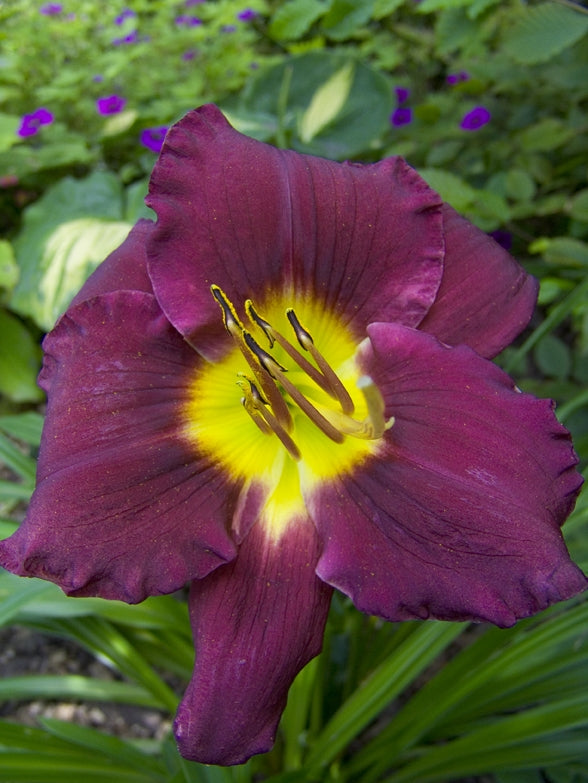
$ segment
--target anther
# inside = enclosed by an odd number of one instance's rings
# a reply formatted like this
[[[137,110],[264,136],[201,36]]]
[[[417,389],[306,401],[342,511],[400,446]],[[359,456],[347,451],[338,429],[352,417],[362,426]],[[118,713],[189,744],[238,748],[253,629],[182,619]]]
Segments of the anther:
[[[245,392],[243,405],[260,429],[267,434],[273,432],[284,446],[292,458],[297,461],[301,458],[300,451],[290,436],[273,414],[254,383],[250,379],[246,378],[249,384],[249,389],[244,389],[243,385],[239,383]],[[261,426],[258,417],[260,417],[266,429]]]
[[[354,411],[354,404],[346,388],[332,368],[315,346],[312,338],[309,332],[302,327],[293,309],[289,308],[286,313],[287,317],[302,348],[308,351],[315,361],[320,370],[328,388],[328,393],[338,401],[344,414],[351,415]]]

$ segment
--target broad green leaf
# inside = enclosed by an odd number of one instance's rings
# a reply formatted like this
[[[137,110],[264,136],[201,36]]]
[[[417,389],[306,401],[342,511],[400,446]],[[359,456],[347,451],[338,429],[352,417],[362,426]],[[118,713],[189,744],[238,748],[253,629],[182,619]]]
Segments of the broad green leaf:
[[[392,100],[390,84],[383,75],[359,62],[354,63],[353,77],[347,99],[336,116],[306,143],[298,135],[298,119],[307,111],[315,93],[337,73],[349,66],[349,57],[328,52],[313,52],[290,58],[255,75],[244,92],[235,114],[275,116],[275,125],[283,131],[280,143],[296,150],[337,160],[349,159],[371,149],[389,126],[388,116]],[[367,116],[371,122],[364,121]]]
[[[17,131],[20,125],[21,118],[16,116],[0,113],[0,151],[8,150],[18,142],[20,141]]]
[[[276,40],[297,40],[306,34],[310,28],[328,9],[328,4],[322,0],[289,0],[276,8],[268,28],[269,35]]]
[[[301,140],[305,145],[309,142],[340,114],[349,96],[354,76],[354,64],[350,62],[337,71],[322,85],[316,90],[307,109],[301,117],[299,125],[299,135]]]
[[[398,9],[404,4],[405,0],[375,0],[373,14],[374,19],[381,19],[391,14]]]
[[[359,27],[363,26],[370,20],[375,0],[332,0],[328,13],[323,18],[321,22],[321,28],[330,39],[341,41],[353,37]]]
[[[533,353],[535,361],[540,369],[546,376],[562,379],[568,377],[572,366],[572,359],[570,350],[567,345],[552,334],[547,334],[538,342]]]
[[[13,249],[10,243],[6,240],[0,240],[0,289],[12,289],[18,281],[19,272],[14,255]]]
[[[519,133],[518,138],[521,144],[526,151],[549,151],[560,147],[569,141],[574,134],[573,130],[563,122],[555,118],[546,118],[523,130]]]
[[[433,189],[439,193],[443,200],[448,202],[458,211],[463,212],[470,208],[474,201],[476,196],[476,191],[465,181],[453,173],[441,169],[428,168],[419,170],[420,174]]]
[[[67,177],[46,191],[40,199],[24,211],[22,230],[13,244],[21,275],[12,295],[11,306],[20,313],[31,317],[44,329],[50,328],[94,267],[121,242],[131,225],[121,223],[123,194],[121,184],[115,175],[104,172],[95,172],[82,181]]]
[[[521,169],[510,169],[505,176],[505,181],[506,195],[511,198],[518,201],[527,201],[532,200],[536,192],[536,186],[532,177],[525,171]]]
[[[526,65],[544,62],[571,46],[588,32],[588,15],[576,11],[568,6],[551,2],[546,2],[535,6],[519,5],[515,14],[506,18],[503,42],[504,49],[515,61]]]
[[[16,402],[37,402],[43,399],[44,393],[37,385],[36,380],[41,364],[41,350],[37,342],[23,323],[7,311],[0,309],[0,393]]]
[[[584,222],[588,222],[588,188],[585,188],[574,195],[571,201],[570,208],[570,215],[575,219]]]
[[[454,8],[462,8],[471,4],[472,0],[423,0],[419,4],[417,10],[421,13],[429,13]]]
[[[130,223],[119,221],[109,221],[93,218],[81,218],[60,224],[47,238],[41,250],[41,255],[37,257],[37,290],[23,291],[22,287],[16,292],[12,301],[15,307],[33,318],[42,328],[49,330],[58,318],[67,308],[70,301],[96,267],[116,248],[123,242],[132,227]]]

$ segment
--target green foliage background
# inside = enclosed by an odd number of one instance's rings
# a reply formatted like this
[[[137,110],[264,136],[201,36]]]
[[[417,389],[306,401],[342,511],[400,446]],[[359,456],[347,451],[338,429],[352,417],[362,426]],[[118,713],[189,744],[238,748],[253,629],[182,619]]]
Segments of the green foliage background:
[[[571,430],[585,469],[588,456],[588,11],[572,0],[264,0],[204,2],[187,6],[179,0],[128,0],[128,5],[71,0],[55,15],[40,14],[41,1],[11,0],[0,5],[0,330],[0,535],[15,530],[33,486],[44,399],[34,380],[40,365],[40,342],[92,269],[120,242],[137,218],[148,214],[142,200],[156,155],[138,142],[142,129],[167,125],[201,102],[216,101],[240,131],[275,144],[336,159],[377,160],[389,154],[403,154],[444,197],[484,230],[509,232],[514,253],[541,282],[539,308],[527,333],[498,359],[523,389],[558,401],[558,416]],[[588,604],[580,598],[506,630],[440,623],[390,625],[363,616],[339,596],[330,615],[324,652],[295,681],[274,751],[231,770],[183,762],[171,740],[132,741],[54,719],[41,719],[36,729],[0,719],[0,768],[3,782],[98,781],[187,783],[340,781],[353,783],[451,781],[482,775],[498,783],[582,783],[588,779]],[[61,699],[139,705],[173,715],[179,695],[169,684],[189,679],[193,654],[186,607],[172,597],[154,598],[135,608],[93,599],[67,599],[50,583],[0,576],[0,623],[69,639],[107,664],[116,677],[109,681],[81,675],[26,675],[0,680],[0,702]],[[588,496],[585,491],[564,531],[573,557],[588,570]],[[52,110],[56,121],[24,140],[17,135],[21,116],[41,107]],[[389,118],[397,106],[396,86],[408,89],[412,122],[396,126]],[[114,93],[127,99],[123,111],[106,117],[96,111],[95,100]],[[460,128],[463,116],[480,105],[489,110],[492,120],[475,131]],[[237,15],[248,8],[256,13],[245,22]],[[136,31],[136,41],[112,43]],[[180,16],[198,18],[201,24],[177,21]]]

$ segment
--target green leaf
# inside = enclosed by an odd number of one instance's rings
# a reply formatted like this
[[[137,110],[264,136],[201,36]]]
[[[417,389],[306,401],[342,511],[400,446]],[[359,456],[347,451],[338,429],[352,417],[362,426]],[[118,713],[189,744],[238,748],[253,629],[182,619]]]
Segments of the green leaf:
[[[96,265],[123,240],[131,225],[122,222],[122,186],[115,175],[104,172],[95,172],[82,181],[67,177],[46,191],[40,199],[25,210],[22,229],[13,246],[22,273],[12,295],[11,306],[19,312],[33,318],[43,329],[49,329]]]
[[[379,20],[391,14],[404,4],[405,0],[375,0],[373,12],[373,18]]]
[[[134,684],[100,679],[78,675],[53,675],[28,675],[0,678],[0,700],[67,699],[79,701],[94,701],[124,703],[156,708],[162,705],[142,687]]]
[[[304,767],[311,775],[327,766],[348,743],[364,729],[390,702],[397,695],[413,681],[439,653],[447,647],[467,626],[462,623],[449,624],[432,622],[418,625],[412,634],[381,665],[377,667],[335,714],[313,745]]]
[[[352,37],[358,28],[364,25],[370,20],[375,0],[333,0],[328,13],[322,18],[321,28],[330,39],[341,41]]]
[[[31,486],[34,484],[36,469],[36,461],[24,453],[7,437],[0,433],[0,463],[3,463],[21,478],[27,484]]]
[[[11,115],[0,113],[0,151],[8,150],[15,144],[21,140],[17,134],[17,132],[22,118]]]
[[[0,416],[0,429],[7,434],[32,446],[39,446],[44,421],[44,417],[40,414],[33,411],[27,411],[27,412],[11,415]]]
[[[505,181],[506,195],[511,198],[517,201],[527,201],[532,200],[536,192],[536,186],[532,177],[525,171],[521,169],[510,169],[505,176]]]
[[[517,62],[524,64],[533,64],[547,61],[575,43],[588,32],[588,15],[577,12],[568,6],[551,2],[547,2],[534,6],[519,5],[514,21],[512,15],[506,18],[503,45],[506,52]]]
[[[523,148],[527,151],[549,151],[560,147],[569,141],[574,134],[573,130],[561,121],[555,118],[547,118],[530,126],[518,134],[518,138]]]
[[[335,120],[343,108],[348,98],[353,80],[354,72],[354,64],[350,62],[337,71],[322,85],[316,90],[307,109],[302,116],[299,123],[299,137],[304,144],[308,143],[330,123]]]
[[[574,195],[571,201],[569,212],[574,219],[584,222],[588,222],[588,188],[585,188]]]
[[[32,290],[23,283],[16,288],[12,303],[15,308],[33,318],[39,326],[47,330],[51,329],[57,319],[67,308],[71,300],[95,268],[116,248],[124,241],[132,225],[122,221],[110,221],[93,218],[78,218],[61,224],[48,235],[33,260],[36,264],[36,270],[29,269],[28,283],[29,287],[34,273],[36,285]],[[22,258],[22,247],[25,242],[19,244],[19,250]]]
[[[128,742],[118,738],[108,735],[103,732],[50,718],[41,718],[40,722],[50,735],[77,746],[96,752],[102,756],[128,764],[130,768],[142,769],[157,776],[161,775],[162,781],[165,780],[165,770],[161,761],[140,751]]]
[[[0,288],[11,290],[16,285],[19,276],[19,272],[14,255],[12,245],[6,240],[0,240]]]
[[[568,377],[570,373],[572,365],[572,359],[569,347],[555,336],[551,334],[547,334],[535,345],[534,358],[539,368],[546,376],[560,379],[564,379]]]
[[[455,174],[441,169],[426,168],[424,169],[419,169],[419,173],[432,188],[439,193],[443,200],[451,204],[456,210],[461,212],[466,211],[470,208],[474,201],[476,196],[476,191],[466,182]]]
[[[276,40],[298,40],[307,33],[310,28],[328,9],[328,4],[319,0],[288,0],[282,5],[277,7],[271,19],[268,29],[269,35]]]
[[[23,323],[5,310],[0,309],[0,392],[15,402],[36,402],[43,399],[44,393],[37,385],[36,380],[41,364],[41,351],[39,346]]]
[[[275,117],[274,126],[281,129],[281,143],[299,151],[339,160],[351,158],[371,149],[389,128],[388,114],[392,100],[390,84],[383,75],[359,62],[353,62],[353,76],[346,101],[335,117],[306,143],[298,136],[299,120],[307,111],[317,91],[338,73],[344,88],[348,77],[349,58],[344,55],[327,52],[313,52],[290,58],[255,75],[244,92],[235,113],[238,118],[241,112],[246,116]],[[333,116],[331,107],[328,115]],[[364,120],[369,116],[370,122]]]

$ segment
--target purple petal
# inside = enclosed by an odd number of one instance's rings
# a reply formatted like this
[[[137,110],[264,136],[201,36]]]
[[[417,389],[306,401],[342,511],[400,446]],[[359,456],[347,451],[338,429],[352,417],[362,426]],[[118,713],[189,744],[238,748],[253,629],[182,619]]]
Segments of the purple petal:
[[[151,283],[146,270],[146,255],[145,248],[147,239],[154,225],[152,221],[142,218],[132,229],[123,243],[115,250],[98,266],[72,301],[71,307],[99,295],[120,290],[130,290],[141,291],[152,294]]]
[[[440,341],[453,345],[465,343],[487,358],[495,356],[523,330],[531,317],[537,298],[538,284],[502,247],[446,204],[443,209],[446,252],[443,277],[437,298],[418,328],[435,335]]]
[[[204,763],[227,765],[244,763],[250,756],[269,750],[274,742],[278,723],[286,702],[288,689],[299,670],[320,651],[332,591],[315,576],[314,568],[320,552],[316,532],[308,519],[293,522],[279,542],[268,541],[260,524],[255,525],[240,547],[238,557],[232,564],[220,568],[205,579],[193,582],[190,597],[191,617],[196,650],[196,661],[192,680],[179,708],[174,727],[181,754],[186,758]]]
[[[574,468],[577,461],[567,431],[555,420],[550,403],[516,391],[510,379],[501,370],[466,347],[449,348],[417,330],[390,324],[373,324],[368,330],[370,341],[364,344],[364,369],[377,382],[386,402],[386,415],[396,417],[381,453],[356,473],[318,491],[307,504],[325,545],[316,571],[321,578],[349,595],[360,610],[392,620],[433,617],[454,620],[487,620],[504,627],[587,588],[588,581],[569,558],[559,528],[571,510],[582,480]]]
[[[149,595],[172,592],[191,579],[202,577],[235,556],[235,548],[225,529],[234,512],[239,487],[230,488],[221,472],[197,454],[183,436],[182,410],[200,360],[165,319],[152,295],[129,290],[97,297],[69,310],[45,340],[44,383],[50,390],[38,468],[38,482],[26,520],[15,534],[0,545],[0,563],[19,575],[36,576],[56,582],[70,595],[98,595],[136,603]]]
[[[234,130],[215,106],[208,105],[190,113],[170,130],[153,174],[148,202],[159,218],[148,248],[149,270],[158,299],[173,324],[206,356],[217,356],[222,349],[223,329],[209,287],[216,282],[236,304],[249,297],[258,302],[272,292],[307,291],[337,312],[359,338],[371,320],[392,320],[415,326],[424,316],[436,294],[442,269],[441,200],[405,162],[395,157],[373,165],[343,164],[278,149],[243,136]]]

